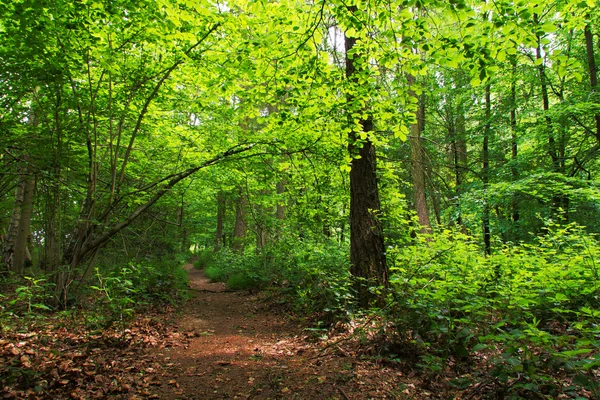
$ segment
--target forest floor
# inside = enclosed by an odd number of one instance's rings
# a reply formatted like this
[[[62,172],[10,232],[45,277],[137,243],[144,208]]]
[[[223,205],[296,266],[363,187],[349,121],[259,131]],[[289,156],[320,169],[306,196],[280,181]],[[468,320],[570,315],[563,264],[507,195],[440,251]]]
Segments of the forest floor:
[[[266,299],[266,295],[227,291],[223,283],[210,283],[201,271],[187,264],[192,297],[181,309],[146,313],[125,324],[114,323],[93,330],[73,317],[52,317],[36,318],[13,329],[2,328],[0,335],[0,398],[11,399],[187,399],[400,399],[451,398],[458,393],[435,379],[426,379],[398,363],[379,357],[370,348],[370,342],[360,327],[345,326],[328,331],[310,329],[309,324],[293,318],[285,308]],[[454,398],[478,398],[475,392],[465,397],[459,396]]]
[[[138,400],[147,399],[302,399],[313,400],[406,399],[481,399],[502,398],[508,386],[497,386],[485,362],[487,354],[477,354],[466,363],[449,360],[448,368],[436,372],[418,366],[419,353],[407,345],[397,345],[380,335],[382,322],[370,317],[359,322],[341,323],[326,330],[313,328],[314,324],[294,316],[287,307],[265,293],[253,294],[243,291],[228,291],[223,283],[210,283],[203,272],[186,263],[192,297],[180,308],[147,309],[130,320],[106,320],[85,312],[85,308],[76,312],[42,314],[36,311],[26,318],[13,314],[0,320],[0,399],[68,399],[77,400],[100,399]],[[521,398],[594,398],[589,391],[575,389],[549,397],[527,390]],[[572,385],[570,375],[556,376],[557,382],[567,389]]]
[[[432,394],[426,392],[416,393],[417,387],[401,371],[367,360],[362,360],[351,352],[299,327],[278,309],[272,307],[259,296],[243,292],[228,292],[223,283],[210,283],[200,271],[187,264],[186,268],[194,295],[186,305],[182,315],[172,327],[188,340],[183,345],[151,351],[164,367],[160,386],[155,387],[157,397],[163,399],[343,399],[426,398]]]

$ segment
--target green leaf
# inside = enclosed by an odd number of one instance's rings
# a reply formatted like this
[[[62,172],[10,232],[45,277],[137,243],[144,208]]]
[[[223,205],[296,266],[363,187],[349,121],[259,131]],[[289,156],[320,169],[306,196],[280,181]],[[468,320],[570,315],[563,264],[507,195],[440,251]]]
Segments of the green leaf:
[[[545,33],[552,33],[556,32],[557,28],[555,24],[551,23],[546,23],[542,25],[542,28]]]
[[[398,138],[403,141],[405,141],[408,135],[409,131],[407,127],[404,125],[402,124],[397,126],[393,133],[394,133],[394,137]]]
[[[473,345],[472,351],[475,352],[483,350],[488,348],[489,346],[489,345],[482,343],[480,343],[474,346]]]

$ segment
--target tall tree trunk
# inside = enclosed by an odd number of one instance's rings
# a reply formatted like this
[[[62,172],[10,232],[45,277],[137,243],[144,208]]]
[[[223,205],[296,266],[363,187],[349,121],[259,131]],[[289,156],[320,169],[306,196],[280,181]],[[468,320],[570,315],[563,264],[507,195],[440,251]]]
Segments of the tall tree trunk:
[[[359,121],[360,131],[354,126],[352,114],[357,113],[363,114],[364,110],[353,110],[355,97],[348,95],[347,101],[349,116],[349,122],[353,128],[349,134],[349,153],[353,159],[350,174],[350,251],[351,273],[355,280],[355,288],[357,301],[360,307],[367,307],[373,303],[382,303],[383,299],[371,291],[372,287],[388,287],[388,273],[386,263],[382,225],[379,215],[381,208],[379,196],[376,169],[376,155],[374,146],[368,136],[374,131],[372,116],[361,117]],[[346,77],[351,84],[357,88],[361,84],[359,76],[368,60],[353,52],[357,38],[345,36],[345,49]],[[358,12],[356,6],[349,6],[348,10],[352,15]],[[366,134],[366,138],[361,138],[361,134]]]
[[[411,89],[409,89],[409,95],[418,99],[418,109],[416,115],[417,122],[411,125],[410,130],[411,133],[410,138],[412,169],[414,204],[415,209],[418,217],[421,233],[431,233],[431,226],[427,204],[426,193],[426,179],[424,157],[424,152],[421,140],[421,135],[424,130],[425,124],[425,99],[423,95],[417,97],[416,93]],[[414,76],[409,74],[407,78],[408,87],[416,85],[416,80]]]
[[[285,219],[286,211],[286,206],[280,201],[277,202],[277,203],[275,216],[277,220],[281,221]],[[276,187],[276,192],[279,198],[285,191],[285,185],[284,181],[281,180],[277,182]]]
[[[28,247],[33,209],[35,186],[35,182],[30,163],[31,161],[28,155],[24,154],[19,157],[20,168],[18,185],[16,189],[14,207],[6,240],[3,247],[2,256],[2,260],[7,269],[11,270],[20,275],[22,275],[27,262],[31,262],[31,256]],[[37,114],[32,105],[29,112],[27,125],[33,129],[29,132],[32,134],[39,123]],[[31,139],[35,134],[30,136]]]
[[[592,93],[595,92],[598,85],[598,79],[597,77],[598,71],[595,58],[594,45],[593,40],[593,36],[589,23],[585,28],[586,53],[589,72],[590,82],[590,88]],[[595,124],[595,138],[599,145],[600,143],[600,114],[594,114]]]
[[[545,115],[544,119],[545,121],[548,140],[548,154],[551,160],[552,172],[561,173],[561,166],[564,162],[561,158],[559,149],[555,137],[551,119],[548,113],[550,106],[547,77],[545,73],[545,64],[543,60],[541,40],[541,36],[537,34],[536,61],[539,61],[538,68],[542,99],[543,111]],[[567,200],[562,196],[555,193],[552,197],[552,214],[559,220],[564,220],[564,214],[560,210]],[[539,23],[537,15],[534,14],[534,22]]]
[[[33,194],[35,185],[33,179],[29,174],[27,167],[23,167],[20,175],[18,184],[15,190],[15,197],[12,214],[6,236],[4,239],[2,251],[2,263],[5,269],[14,272],[18,274],[22,274],[26,261],[31,260],[31,257],[27,247],[27,243],[30,230],[30,224],[33,208]]]
[[[2,251],[2,265],[4,270],[9,271],[13,271],[13,266],[14,254],[18,232],[19,220],[20,222],[21,209],[23,201],[24,186],[22,185],[22,181],[19,181],[15,190],[15,198],[11,217],[7,231],[5,238],[4,236]]]
[[[455,192],[455,205],[457,212],[455,223],[464,230],[460,200],[462,192],[462,186],[465,173],[467,169],[467,156],[466,133],[466,127],[464,113],[461,106],[457,105],[457,116],[450,115],[448,119],[448,127],[451,145],[453,170],[454,174]]]
[[[60,254],[60,240],[61,236],[60,231],[60,223],[61,207],[59,181],[49,183],[46,188],[45,198],[44,239],[44,247],[43,256],[41,262],[41,266],[45,271],[50,272],[59,264]]]
[[[430,193],[432,193],[431,199],[435,218],[436,222],[439,226],[442,222],[441,217],[441,213],[440,196],[435,185],[430,181],[429,188],[430,186]]]
[[[240,187],[238,191],[238,197],[236,201],[236,212],[235,219],[234,232],[232,242],[232,248],[235,252],[242,253],[244,250],[244,244],[247,233],[246,214],[247,200],[242,188]]]
[[[217,222],[215,235],[214,246],[214,252],[218,252],[224,244],[224,222],[226,210],[227,203],[223,192],[219,191],[216,198],[217,204]]]
[[[284,221],[286,217],[286,207],[282,200],[282,196],[285,191],[285,184],[284,180],[279,180],[276,185],[277,203],[275,212],[276,226],[275,232],[276,238],[280,238]]]
[[[178,224],[181,230],[181,252],[185,252],[189,251],[188,234],[187,227],[185,221],[186,216],[185,213],[185,200],[184,202],[185,194],[185,190],[181,196],[181,202],[180,206],[178,210]]]
[[[273,210],[271,209],[270,211],[259,202],[253,207],[254,211],[254,218],[256,226],[256,249],[258,253],[268,242],[269,240],[269,219],[271,216]],[[266,189],[261,189],[258,196],[268,196],[270,191]]]
[[[484,195],[483,204],[483,214],[482,218],[483,232],[484,252],[487,256],[491,254],[491,242],[490,219],[490,208],[488,198],[489,176],[489,139],[491,132],[491,101],[490,86],[488,83],[485,87],[485,123],[483,135],[482,158],[482,178]]]
[[[22,275],[27,262],[31,262],[31,256],[28,247],[33,209],[35,185],[35,181],[26,168],[25,174],[23,177],[23,194],[19,221],[17,235],[15,243],[13,263],[13,269],[17,274]]]
[[[517,116],[516,109],[517,105],[516,100],[516,78],[517,66],[516,59],[514,56],[511,60],[512,67],[512,71],[510,93],[510,121],[511,143],[511,159],[512,163],[511,170],[511,174],[513,182],[517,181],[519,179],[517,161],[518,152],[517,123]],[[520,219],[518,201],[514,195],[511,206],[511,218],[513,223],[516,224]]]

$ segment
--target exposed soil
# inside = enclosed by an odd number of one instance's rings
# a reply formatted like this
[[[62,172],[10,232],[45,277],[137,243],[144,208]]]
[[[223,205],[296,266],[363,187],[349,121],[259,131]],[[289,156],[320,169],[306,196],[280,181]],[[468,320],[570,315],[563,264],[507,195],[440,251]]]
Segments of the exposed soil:
[[[188,263],[186,267],[194,295],[185,307],[183,313],[172,328],[188,339],[179,346],[150,350],[162,366],[162,376],[155,386],[154,397],[164,399],[352,399],[415,398],[415,387],[402,372],[347,353],[339,347],[329,345],[291,323],[288,317],[270,308],[259,297],[243,292],[228,292],[222,283],[210,283],[201,272]],[[429,397],[429,393],[421,391],[417,398]]]

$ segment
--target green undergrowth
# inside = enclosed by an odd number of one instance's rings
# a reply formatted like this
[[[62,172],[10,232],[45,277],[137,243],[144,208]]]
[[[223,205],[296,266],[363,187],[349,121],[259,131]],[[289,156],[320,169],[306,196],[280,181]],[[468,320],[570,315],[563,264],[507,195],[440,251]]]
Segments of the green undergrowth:
[[[392,264],[391,291],[389,297],[389,306],[383,313],[394,326],[396,339],[419,352],[419,366],[436,374],[448,367],[450,359],[454,365],[466,364],[477,357],[487,364],[495,386],[508,397],[573,395],[582,387],[597,398],[600,394],[597,376],[600,363],[600,284],[597,264],[600,260],[600,245],[595,237],[585,233],[582,228],[573,225],[563,226],[548,224],[546,234],[531,244],[504,246],[489,257],[483,255],[473,239],[463,234],[448,231],[411,246],[395,247],[388,254]],[[456,384],[469,384],[468,380]]]
[[[318,243],[306,241],[291,240],[287,241],[282,240],[270,246],[263,247],[259,252],[248,250],[243,254],[238,254],[226,249],[211,255],[212,262],[204,268],[206,276],[213,281],[225,282],[230,289],[256,291],[268,288],[276,293],[282,303],[286,303],[296,312],[306,314],[318,314],[321,319],[330,321],[351,310],[351,298],[349,278],[348,247],[332,241]],[[201,255],[199,260],[206,260],[209,256]],[[202,263],[196,263],[196,267],[202,267]]]
[[[177,306],[188,300],[188,281],[186,272],[181,268],[181,264],[168,258],[160,259],[132,261],[126,265],[109,268],[97,268],[94,280],[95,284],[90,287],[97,294],[93,308],[103,317],[99,319],[109,321],[126,319],[149,307]]]
[[[50,316],[58,312],[83,315],[87,325],[91,329],[117,325],[123,328],[133,316],[150,308],[176,307],[184,302],[188,297],[188,287],[187,274],[181,267],[181,263],[167,258],[154,259],[136,260],[121,264],[100,264],[88,279],[86,284],[79,285],[77,279],[72,282],[71,302],[66,310],[56,308],[54,277],[50,274],[44,274],[39,271],[35,273],[36,278],[11,276],[3,278],[4,291],[0,294],[2,302],[0,306],[0,323],[3,331],[26,325],[27,320],[39,320]]]
[[[387,256],[391,275],[386,306],[367,311],[383,322],[379,334],[385,338],[387,350],[378,354],[393,362],[406,363],[435,377],[443,373],[458,377],[451,382],[458,390],[478,382],[488,381],[484,386],[499,396],[509,398],[554,397],[559,396],[576,397],[583,392],[600,399],[598,372],[600,364],[600,283],[599,275],[600,245],[597,238],[575,225],[559,225],[548,223],[544,235],[529,244],[498,245],[492,256],[484,256],[476,239],[455,231],[444,231],[428,237],[421,236],[407,244],[388,246]],[[282,298],[295,312],[313,316],[319,328],[338,320],[352,318],[353,311],[347,248],[334,242],[318,243],[285,241],[261,250],[237,254],[228,251],[202,256],[211,260],[205,267],[206,274],[211,280],[226,282],[231,289],[258,290],[268,288]]]

